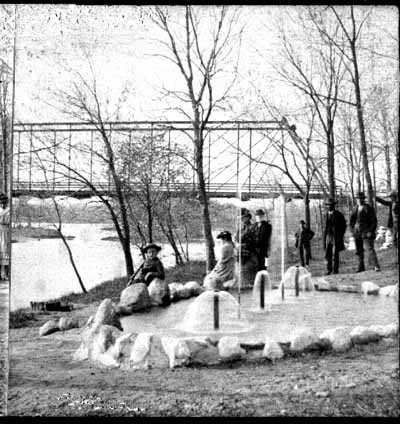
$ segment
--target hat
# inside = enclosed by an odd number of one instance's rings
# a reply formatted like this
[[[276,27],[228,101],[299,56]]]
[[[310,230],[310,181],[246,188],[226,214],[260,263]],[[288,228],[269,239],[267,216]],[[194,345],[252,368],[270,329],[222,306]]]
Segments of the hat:
[[[300,220],[301,225],[302,224],[306,224],[307,223],[303,220]]]
[[[356,196],[355,196],[356,198],[365,199],[366,197],[364,193],[365,192],[358,192]]]
[[[0,201],[1,203],[9,201],[8,200],[8,196],[5,194],[0,192]]]
[[[252,216],[250,212],[247,208],[242,208],[241,211],[241,217],[247,217],[251,218]]]
[[[265,213],[262,209],[258,209],[255,211],[255,215],[258,216],[264,216],[265,214]]]
[[[158,250],[156,251],[160,251],[161,249],[161,247],[153,243],[150,243],[146,245],[141,249],[143,253],[146,253],[148,249],[152,248]]]
[[[224,239],[231,240],[232,238],[232,236],[230,232],[228,231],[223,231],[219,233],[216,238],[219,239]]]
[[[395,191],[393,191],[391,192],[390,193],[388,197],[392,198],[390,197],[396,197],[397,199],[397,192]]]
[[[325,202],[326,205],[335,204],[338,202],[336,201],[332,198],[328,198]]]

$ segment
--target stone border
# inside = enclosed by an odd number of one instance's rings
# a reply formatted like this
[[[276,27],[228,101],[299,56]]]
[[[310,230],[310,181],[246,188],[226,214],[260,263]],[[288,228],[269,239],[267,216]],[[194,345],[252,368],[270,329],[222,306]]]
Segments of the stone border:
[[[203,336],[193,337],[181,337],[161,336],[150,333],[123,333],[114,303],[109,299],[105,299],[99,307],[94,317],[90,317],[82,332],[82,344],[73,355],[73,359],[79,361],[87,360],[97,366],[109,368],[119,368],[128,370],[158,368],[173,368],[185,366],[200,365],[210,366],[237,361],[243,361],[247,359],[264,358],[273,362],[286,357],[291,357],[308,352],[346,352],[355,345],[372,343],[384,339],[396,337],[399,331],[398,323],[393,323],[386,325],[379,325],[347,327],[338,327],[325,330],[318,336],[309,329],[293,331],[290,335],[288,343],[280,343],[266,336],[264,341],[259,340],[252,343],[240,343],[239,338],[235,336],[223,336],[218,340]]]

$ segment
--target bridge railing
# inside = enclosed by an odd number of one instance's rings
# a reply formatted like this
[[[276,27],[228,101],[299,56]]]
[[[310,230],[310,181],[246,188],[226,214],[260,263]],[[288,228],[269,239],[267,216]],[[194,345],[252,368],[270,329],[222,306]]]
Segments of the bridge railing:
[[[88,185],[74,181],[52,181],[48,183],[42,182],[31,182],[19,181],[13,184],[13,193],[28,192],[33,194],[36,192],[42,192],[55,193],[59,192],[72,193],[80,191],[93,191]],[[254,184],[250,187],[246,184],[241,188],[240,192],[247,193],[267,193],[269,192],[278,194],[282,192],[293,195],[299,194],[299,190],[292,185],[262,184]],[[188,192],[197,192],[197,187],[191,182],[173,182],[166,184],[154,184],[150,187],[155,191]],[[238,193],[238,186],[234,183],[211,183],[206,185],[207,192],[212,193]],[[102,192],[115,192],[115,189],[109,181],[100,181],[92,183],[95,189]],[[144,187],[140,184],[131,181],[128,188],[132,191],[141,191]],[[319,185],[313,185],[310,189],[310,195],[317,194],[322,195],[323,191]],[[306,189],[305,185],[302,189]]]

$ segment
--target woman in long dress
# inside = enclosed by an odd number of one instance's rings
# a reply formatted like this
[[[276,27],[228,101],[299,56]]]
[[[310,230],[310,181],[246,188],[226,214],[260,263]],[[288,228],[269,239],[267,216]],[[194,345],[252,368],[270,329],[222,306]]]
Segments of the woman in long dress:
[[[207,275],[204,280],[203,287],[210,290],[224,290],[224,283],[234,279],[235,269],[235,260],[234,245],[232,241],[232,237],[230,231],[224,231],[217,235],[217,239],[221,239],[221,254],[219,259],[213,270]]]
[[[5,280],[8,278],[9,256],[9,235],[10,215],[10,211],[8,205],[8,197],[4,194],[0,192],[0,274],[1,280]]]

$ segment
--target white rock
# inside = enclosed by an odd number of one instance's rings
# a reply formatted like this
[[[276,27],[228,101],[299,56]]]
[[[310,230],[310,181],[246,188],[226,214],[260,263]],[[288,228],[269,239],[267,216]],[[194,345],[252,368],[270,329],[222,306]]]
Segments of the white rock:
[[[290,350],[298,352],[314,348],[319,343],[319,339],[311,330],[307,329],[303,329],[301,330],[297,330],[291,333],[289,337],[290,345]]]
[[[170,296],[170,291],[168,283],[164,280],[158,278],[154,278],[148,287],[148,290],[152,305],[160,305],[162,306],[169,305],[171,301]]]
[[[399,285],[398,283],[394,285],[390,285],[383,287],[382,286],[379,290],[379,294],[383,296],[394,297],[398,297],[399,289]]]
[[[115,327],[110,325],[102,325],[99,327],[95,328],[90,337],[88,342],[88,357],[89,361],[98,364],[102,362],[100,355],[104,354],[112,345],[114,345],[117,339],[121,334],[122,332]]]
[[[190,281],[186,283],[185,282],[184,287],[187,288],[190,292],[191,296],[196,296],[200,294],[203,290],[199,283],[195,281]]]
[[[127,313],[131,313],[147,309],[151,306],[151,301],[148,290],[146,284],[142,283],[135,283],[127,287],[121,292],[119,306],[123,308]]]
[[[205,365],[214,365],[220,362],[218,353],[218,349],[214,346],[208,338],[202,337],[198,337],[194,337],[184,339],[189,349],[190,353],[191,363]]]
[[[63,317],[61,317],[58,322],[59,329],[62,331],[65,331],[74,328],[78,328],[79,326],[79,322],[77,318]]]
[[[343,327],[336,327],[338,328],[329,329],[325,330],[319,337],[321,339],[327,339],[331,343],[333,351],[339,352],[343,352],[349,350],[352,345],[352,341],[350,335],[350,329]]]
[[[379,294],[379,286],[374,283],[369,281],[364,281],[366,282],[362,282],[361,287],[362,292],[365,294],[371,295],[375,295]]]
[[[117,361],[122,362],[124,359],[129,360],[129,356],[134,344],[137,335],[130,333],[124,333],[116,339],[115,343],[108,348],[107,352]]]
[[[186,288],[184,284],[179,285],[177,288],[178,295],[180,299],[185,299],[190,298],[191,295],[190,292],[187,287]]]
[[[331,283],[325,279],[323,278],[315,278],[314,281],[315,286],[318,286],[318,290],[323,291],[330,291],[331,289]]]
[[[379,340],[380,337],[378,333],[372,330],[371,328],[363,326],[356,326],[351,330],[350,335],[351,339],[354,344],[363,344]]]
[[[58,324],[58,322],[54,320],[50,320],[48,321],[40,327],[39,331],[39,335],[40,337],[48,335],[60,330]]]
[[[274,340],[268,337],[266,337],[264,348],[261,356],[273,361],[281,358],[285,355],[280,345]]]
[[[94,317],[93,322],[93,326],[109,325],[117,328],[122,331],[122,327],[114,304],[110,299],[104,299],[99,306]]]
[[[169,359],[169,364],[170,368],[174,368],[179,366],[186,365],[190,360],[190,351],[185,341],[174,337],[170,337],[164,336],[166,337],[161,337],[162,346]]]
[[[118,368],[120,365],[118,361],[111,355],[107,352],[105,353],[99,354],[96,358],[96,362],[95,362],[97,366],[109,368]]]
[[[139,333],[133,346],[130,357],[130,368],[134,369],[145,368],[143,369],[152,368],[169,368],[169,359],[164,350],[159,336],[148,333]]]
[[[179,296],[178,289],[179,286],[184,286],[180,283],[170,283],[169,286],[170,292],[170,296],[171,302],[175,302],[175,301],[179,300]]]
[[[399,325],[395,323],[391,323],[391,324],[386,325],[384,330],[386,335],[386,337],[392,337],[398,335],[399,329]]]
[[[314,286],[312,282],[311,275],[312,274],[307,274],[309,275],[304,275],[299,278],[299,283],[301,290],[306,291],[312,291],[314,290]]]
[[[218,353],[222,361],[232,361],[240,359],[245,356],[245,350],[240,347],[239,339],[236,337],[228,336],[224,336],[219,340],[218,345]]]

